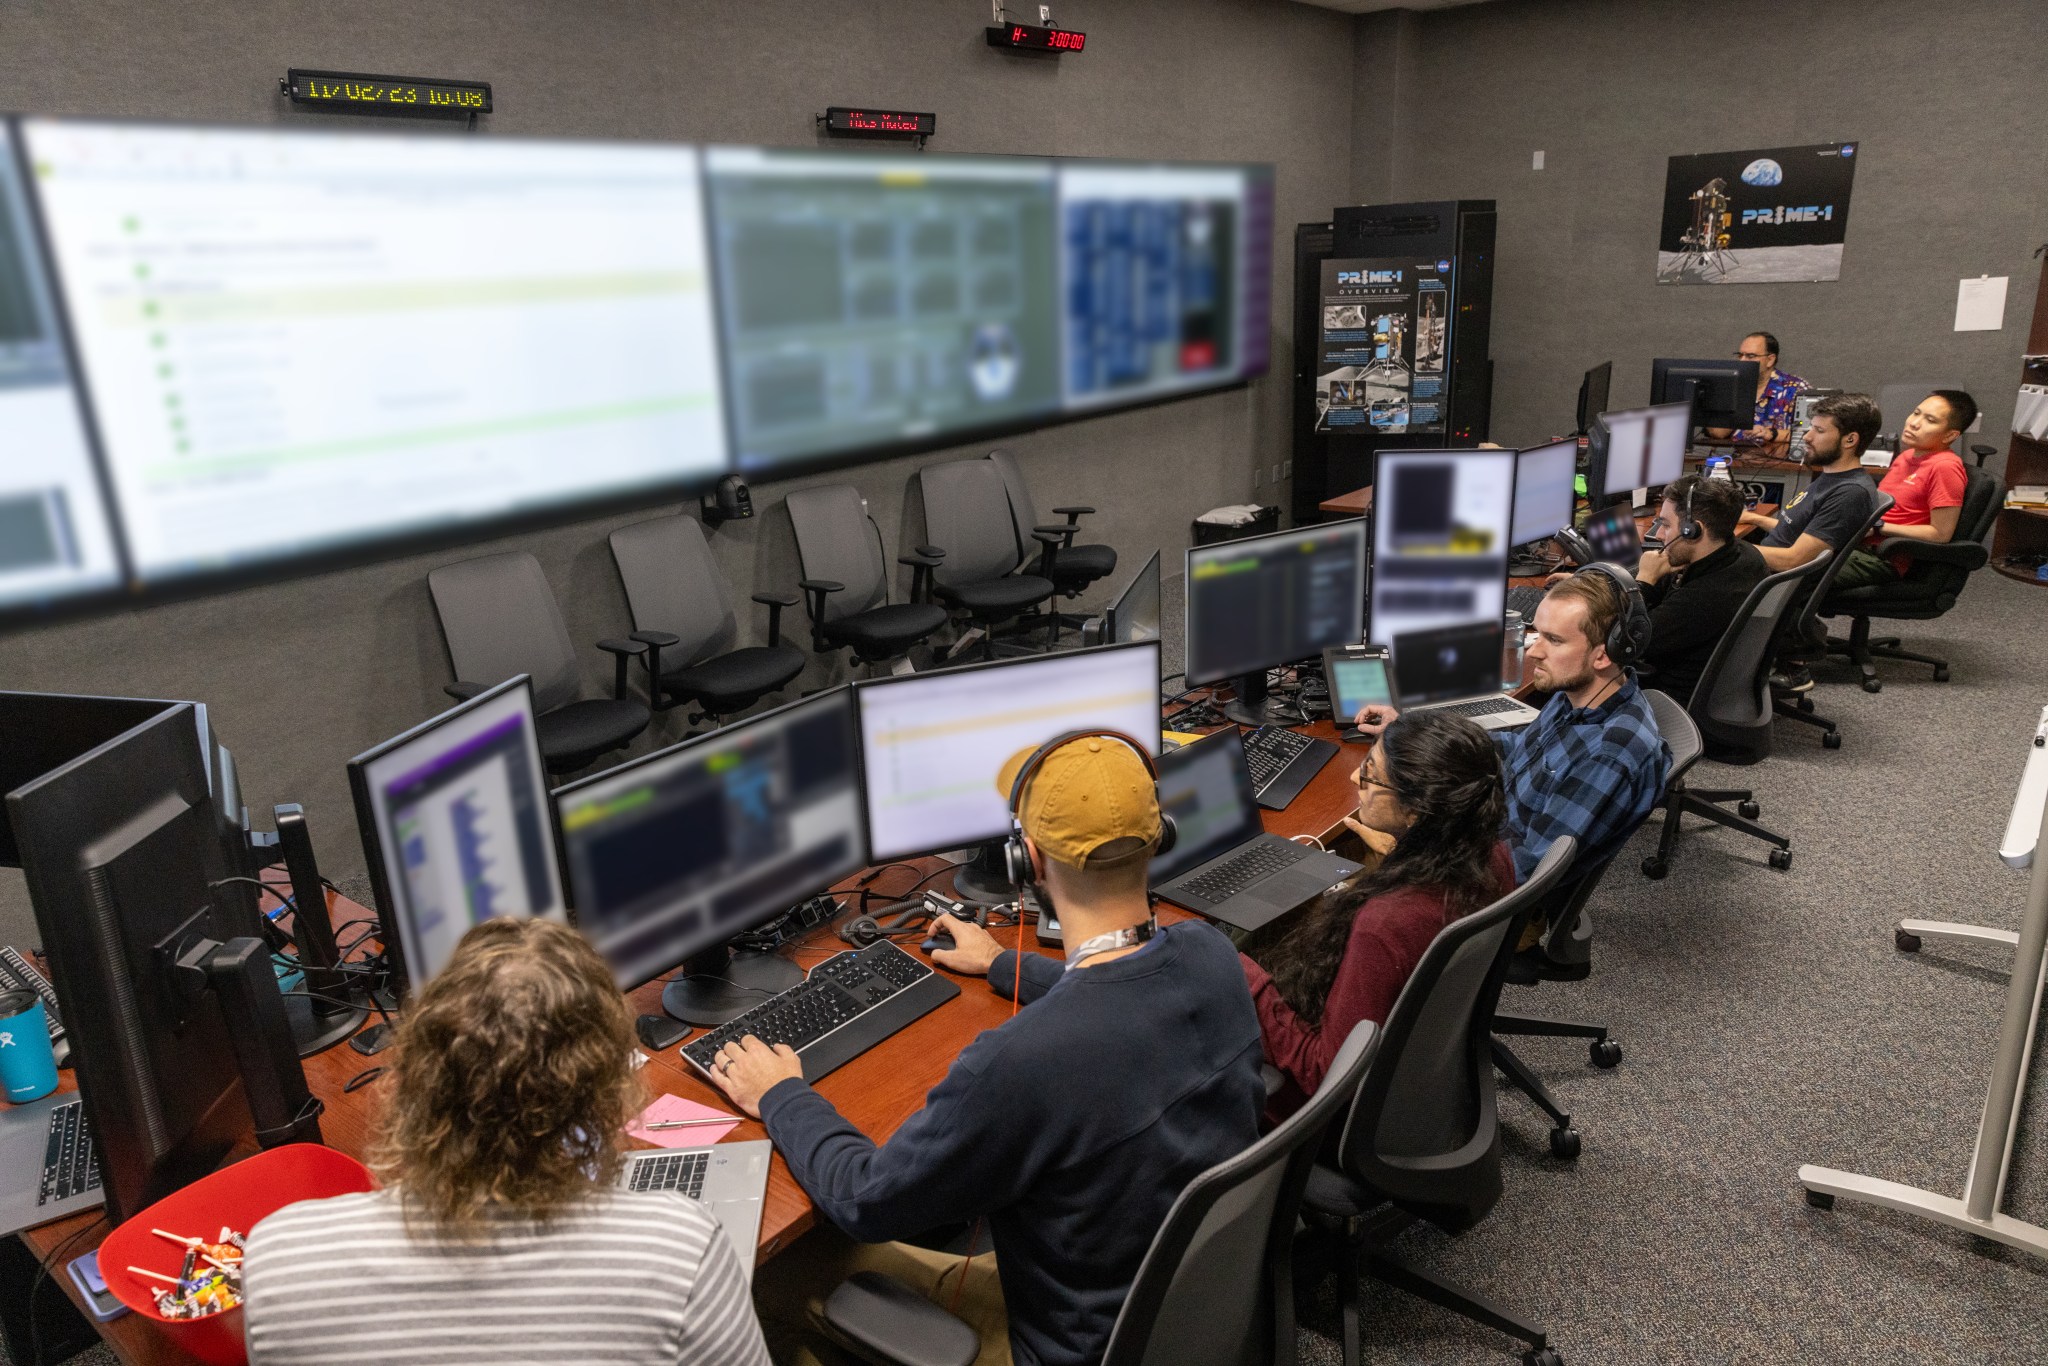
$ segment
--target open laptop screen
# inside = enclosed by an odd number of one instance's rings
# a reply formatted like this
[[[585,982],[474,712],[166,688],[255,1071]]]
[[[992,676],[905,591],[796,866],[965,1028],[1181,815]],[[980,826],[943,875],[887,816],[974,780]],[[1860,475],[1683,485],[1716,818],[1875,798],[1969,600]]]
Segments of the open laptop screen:
[[[1148,875],[1155,887],[1259,835],[1262,831],[1239,731],[1229,729],[1162,756],[1159,761],[1158,795],[1162,811],[1176,822],[1177,836],[1173,850],[1152,859]]]

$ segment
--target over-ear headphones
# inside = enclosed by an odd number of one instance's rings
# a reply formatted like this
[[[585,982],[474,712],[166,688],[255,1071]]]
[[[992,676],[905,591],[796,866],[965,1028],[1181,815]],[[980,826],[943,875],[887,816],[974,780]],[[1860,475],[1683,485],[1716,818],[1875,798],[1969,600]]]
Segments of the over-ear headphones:
[[[1692,511],[1694,494],[1698,486],[1698,482],[1696,478],[1687,488],[1684,504],[1681,510],[1677,530],[1678,539],[1689,541],[1694,541],[1700,539],[1702,532],[1698,523],[1694,520]]]
[[[858,948],[863,948],[906,928],[915,920],[930,913],[922,897],[891,904],[872,914],[857,915],[840,927],[837,933],[841,940]]]
[[[1156,785],[1158,774],[1156,762],[1141,743],[1127,733],[1111,730],[1080,730],[1061,735],[1040,746],[1022,765],[1013,781],[1009,797],[1011,832],[1004,845],[1003,856],[1008,879],[1019,892],[1032,891],[1043,903],[1045,898],[1037,886],[1037,879],[1021,822],[1022,803],[1031,781],[1051,754],[1074,740],[1096,737],[1116,740],[1135,752]],[[1160,832],[1151,850],[1151,856],[1167,853],[1175,846],[1177,829],[1174,819],[1162,809],[1160,813]]]
[[[1604,577],[1621,596],[1621,608],[1604,642],[1611,659],[1619,666],[1628,667],[1638,662],[1650,643],[1652,631],[1650,615],[1640,585],[1634,577],[1619,566],[1603,561],[1598,561],[1575,570],[1575,576],[1596,575]]]

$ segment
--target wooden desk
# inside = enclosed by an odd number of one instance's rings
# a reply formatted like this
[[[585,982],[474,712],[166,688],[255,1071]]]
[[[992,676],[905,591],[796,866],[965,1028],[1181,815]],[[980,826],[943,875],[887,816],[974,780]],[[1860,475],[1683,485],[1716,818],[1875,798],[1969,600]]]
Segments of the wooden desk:
[[[1328,498],[1318,504],[1318,510],[1326,514],[1341,517],[1356,517],[1368,515],[1372,504],[1373,488],[1369,486]]]

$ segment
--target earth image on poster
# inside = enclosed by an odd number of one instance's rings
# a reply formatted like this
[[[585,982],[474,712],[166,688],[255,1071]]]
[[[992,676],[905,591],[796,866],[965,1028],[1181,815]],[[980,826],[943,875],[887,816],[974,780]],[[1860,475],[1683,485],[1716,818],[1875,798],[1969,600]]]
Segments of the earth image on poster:
[[[1741,180],[1746,184],[1758,187],[1768,187],[1780,185],[1783,180],[1783,167],[1777,162],[1769,158],[1758,158],[1747,165],[1741,174]]]

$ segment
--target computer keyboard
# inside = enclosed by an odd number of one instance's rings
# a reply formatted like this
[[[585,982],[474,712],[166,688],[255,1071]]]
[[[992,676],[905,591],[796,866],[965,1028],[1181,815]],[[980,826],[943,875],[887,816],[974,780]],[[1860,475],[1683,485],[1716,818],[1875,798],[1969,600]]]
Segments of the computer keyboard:
[[[52,1107],[44,1167],[38,1197],[39,1206],[101,1188],[101,1180],[96,1151],[81,1101],[74,1100]]]
[[[1311,851],[1305,846],[1291,843],[1278,846],[1261,842],[1183,884],[1175,893],[1188,892],[1212,903],[1223,902],[1257,882],[1299,861]]]
[[[769,1044],[787,1044],[801,1056],[806,1081],[815,1081],[958,995],[961,988],[893,943],[885,940],[856,951],[841,952],[815,967],[804,980],[681,1048],[683,1058],[709,1079],[718,1049],[750,1034]]]
[[[677,1191],[693,1199],[700,1198],[709,1163],[709,1150],[697,1149],[636,1158],[631,1165],[627,1188],[634,1191]]]
[[[26,989],[35,991],[44,1003],[47,1030],[53,1046],[63,1040],[65,1031],[59,1015],[55,991],[48,979],[21,953],[11,946],[0,947],[0,989]]]
[[[1257,803],[1268,809],[1283,809],[1336,752],[1336,745],[1277,726],[1262,726],[1243,736],[1243,745]]]
[[[1510,697],[1504,695],[1430,708],[1437,712],[1472,718],[1489,715],[1521,711],[1526,704],[1519,703]]]
[[[1546,595],[1546,589],[1535,586],[1513,586],[1506,591],[1506,609],[1521,613],[1525,625],[1532,622],[1536,609]]]

